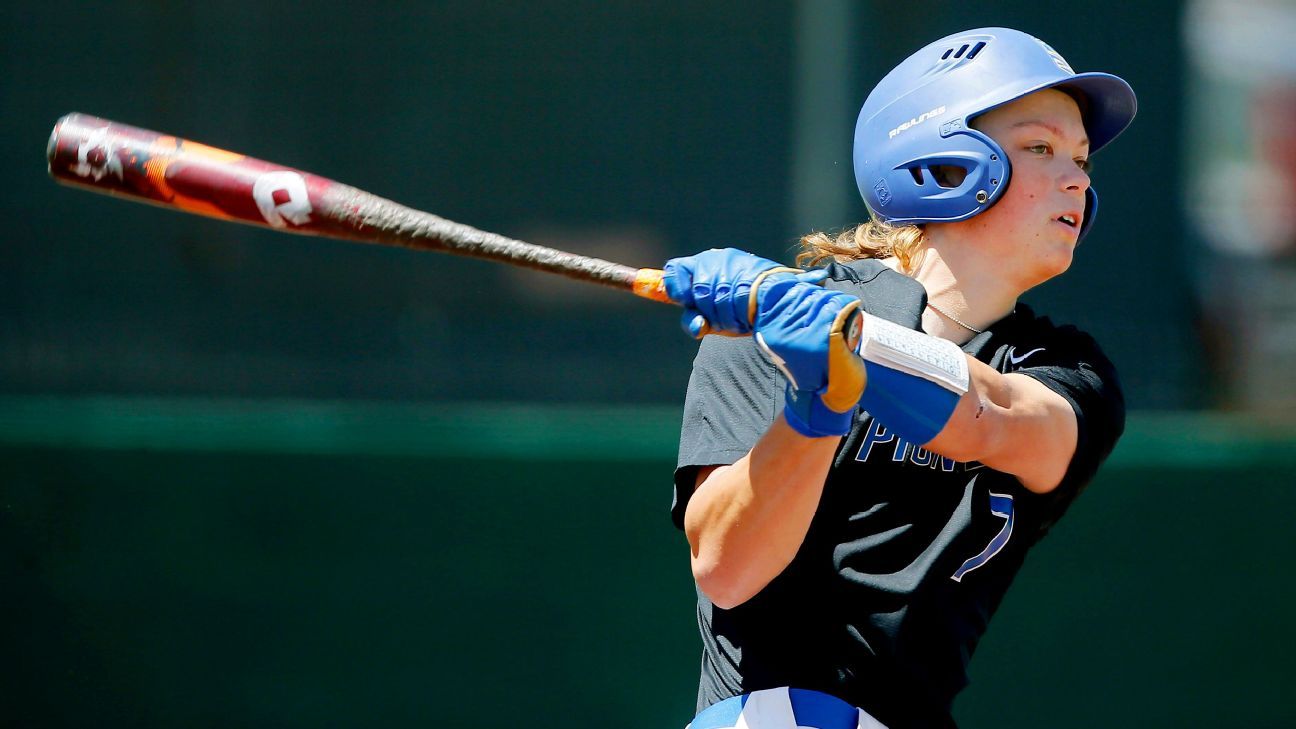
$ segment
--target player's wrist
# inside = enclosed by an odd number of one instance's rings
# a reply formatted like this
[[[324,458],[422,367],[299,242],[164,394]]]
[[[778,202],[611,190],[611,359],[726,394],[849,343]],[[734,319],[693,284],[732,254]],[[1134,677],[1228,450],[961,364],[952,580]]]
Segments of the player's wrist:
[[[861,314],[858,299],[847,294],[796,281],[777,281],[770,284],[768,297],[779,301],[762,309],[756,323],[755,339],[762,352],[783,374],[787,382],[785,393],[785,418],[793,429],[808,437],[840,436],[850,431],[865,382],[865,368],[851,344],[856,342]]]
[[[798,390],[788,386],[785,390],[784,418],[792,429],[802,435],[810,438],[835,437],[847,434],[853,426],[856,413],[859,408],[853,406],[845,412],[835,411],[825,405],[821,393]]]

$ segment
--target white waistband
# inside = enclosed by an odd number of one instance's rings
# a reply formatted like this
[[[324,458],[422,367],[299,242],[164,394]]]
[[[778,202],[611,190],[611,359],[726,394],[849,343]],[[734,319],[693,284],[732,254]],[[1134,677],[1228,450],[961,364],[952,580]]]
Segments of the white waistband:
[[[883,724],[866,712],[838,698],[822,692],[784,687],[779,687],[731,697],[709,707],[698,714],[685,729],[887,729]]]

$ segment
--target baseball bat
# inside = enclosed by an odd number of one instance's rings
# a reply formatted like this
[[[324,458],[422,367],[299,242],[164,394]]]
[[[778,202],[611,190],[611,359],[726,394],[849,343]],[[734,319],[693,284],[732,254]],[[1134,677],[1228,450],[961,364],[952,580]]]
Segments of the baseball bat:
[[[57,120],[47,144],[48,171],[58,182],[204,216],[270,228],[279,231],[474,257],[545,271],[629,291],[644,298],[672,304],[664,291],[660,269],[640,269],[520,241],[434,216],[320,176],[179,138],[79,113],[70,113]]]

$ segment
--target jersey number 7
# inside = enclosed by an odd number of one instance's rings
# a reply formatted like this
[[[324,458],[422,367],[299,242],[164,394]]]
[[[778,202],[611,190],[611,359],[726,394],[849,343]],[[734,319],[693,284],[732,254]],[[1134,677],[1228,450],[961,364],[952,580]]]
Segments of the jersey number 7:
[[[968,573],[982,566],[997,554],[1007,543],[1011,537],[1014,519],[1013,512],[1013,499],[1011,495],[990,493],[990,509],[992,514],[1005,519],[1004,525],[979,554],[965,561],[950,578],[957,582],[961,582],[962,577]]]

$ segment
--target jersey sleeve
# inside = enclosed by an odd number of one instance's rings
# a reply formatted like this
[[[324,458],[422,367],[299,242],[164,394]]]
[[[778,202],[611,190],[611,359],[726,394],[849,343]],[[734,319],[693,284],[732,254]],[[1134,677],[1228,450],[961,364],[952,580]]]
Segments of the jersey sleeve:
[[[1039,529],[1041,537],[1065,511],[1094,476],[1102,463],[1109,455],[1125,428],[1125,404],[1122,390],[1115,368],[1091,337],[1067,326],[1060,331],[1047,356],[1040,358],[1040,362],[1016,371],[1038,381],[1064,398],[1074,410],[1078,425],[1076,450],[1061,483],[1048,496]]]
[[[693,490],[698,469],[702,466],[731,464],[747,453],[768,428],[782,406],[782,382],[775,367],[762,356],[750,337],[707,336],[702,340],[688,384],[681,430],[671,514],[675,525],[682,529],[685,508]]]

